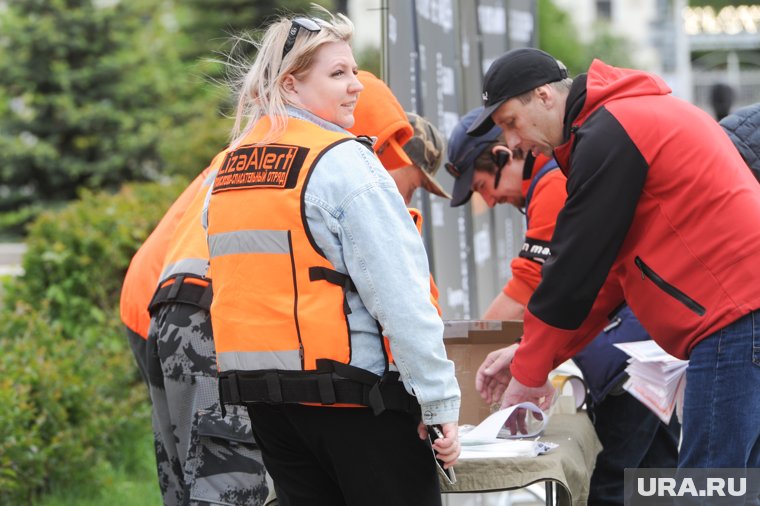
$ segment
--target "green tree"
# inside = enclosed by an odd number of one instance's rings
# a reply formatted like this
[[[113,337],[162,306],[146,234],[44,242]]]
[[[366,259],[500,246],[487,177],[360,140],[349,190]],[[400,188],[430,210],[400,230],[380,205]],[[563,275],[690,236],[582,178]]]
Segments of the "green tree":
[[[115,188],[124,180],[153,178],[160,165],[158,141],[167,120],[158,106],[175,92],[170,72],[178,67],[164,41],[165,30],[154,2],[142,0],[128,2],[115,0],[13,0],[0,13],[0,103],[4,104],[0,116],[0,212],[16,210],[40,202],[48,203],[75,198],[78,187]]]
[[[577,30],[568,14],[556,6],[552,0],[538,0],[538,47],[554,56],[566,65],[571,75],[586,71],[588,66],[583,46],[577,34]]]
[[[587,43],[583,43],[577,33],[577,29],[568,13],[556,6],[552,0],[538,0],[538,47],[553,55],[567,66],[571,76],[585,72],[594,58],[599,58],[610,64],[625,67],[635,66],[635,62],[631,61],[630,54],[635,54],[628,40],[613,33],[608,23],[599,20],[593,27],[591,40]]]
[[[158,179],[165,175],[195,176],[226,142],[229,129],[230,100],[225,88],[217,84],[224,79],[224,68],[209,61],[229,47],[230,36],[244,31],[258,31],[277,14],[308,12],[312,4],[307,0],[182,0],[13,0],[0,9],[0,125],[0,229],[17,233],[44,207],[75,198],[79,188],[117,189],[123,181]],[[333,9],[333,1],[323,0],[319,3]]]
[[[118,193],[82,191],[81,199],[58,210],[43,212],[29,228],[23,276],[2,280],[4,297],[0,304],[0,406],[0,505],[37,504],[36,497],[51,490],[87,490],[96,495],[113,477],[108,468],[134,466],[145,457],[137,451],[135,437],[140,437],[151,424],[145,386],[137,373],[119,318],[120,285],[132,255],[164,213],[167,205],[186,185],[178,181],[174,184],[144,183],[125,185]],[[154,469],[151,482],[157,487]],[[64,504],[81,504],[77,499]]]
[[[585,46],[585,56],[589,65],[594,58],[598,58],[610,64],[621,67],[636,67],[636,63],[630,56],[635,53],[632,43],[628,39],[616,35],[608,22],[602,21],[595,24],[593,28],[593,38],[590,43]]]

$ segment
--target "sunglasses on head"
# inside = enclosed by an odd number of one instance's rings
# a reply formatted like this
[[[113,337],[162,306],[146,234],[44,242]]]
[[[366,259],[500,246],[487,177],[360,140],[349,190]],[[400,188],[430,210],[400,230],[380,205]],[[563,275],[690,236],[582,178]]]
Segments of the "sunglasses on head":
[[[462,175],[463,171],[462,171],[454,164],[450,162],[445,162],[444,167],[449,174],[454,178],[458,178]]]
[[[313,33],[319,32],[321,29],[319,22],[313,18],[299,17],[293,19],[283,49],[282,59],[286,58],[285,57],[292,49],[294,45],[298,34],[301,28]]]

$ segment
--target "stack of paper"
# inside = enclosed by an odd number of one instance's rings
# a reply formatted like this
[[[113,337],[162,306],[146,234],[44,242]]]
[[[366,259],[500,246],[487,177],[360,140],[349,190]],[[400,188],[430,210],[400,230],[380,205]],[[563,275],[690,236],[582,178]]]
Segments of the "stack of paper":
[[[637,342],[619,343],[614,345],[631,356],[626,371],[630,377],[622,387],[654,412],[665,423],[669,423],[676,406],[682,406],[685,386],[685,372],[689,361],[680,360],[667,353],[651,339]]]
[[[550,443],[539,442],[537,436],[544,430],[549,418],[533,403],[522,403],[497,411],[485,419],[477,426],[466,432],[462,431],[460,435],[460,441],[462,448],[461,459],[497,458],[513,457],[534,457],[551,449],[557,445]],[[532,438],[519,440],[515,438]]]

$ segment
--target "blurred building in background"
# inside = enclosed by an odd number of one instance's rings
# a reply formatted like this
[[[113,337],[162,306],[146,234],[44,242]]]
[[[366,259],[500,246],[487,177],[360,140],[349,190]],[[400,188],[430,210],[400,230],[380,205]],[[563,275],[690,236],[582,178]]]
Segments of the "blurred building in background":
[[[591,27],[598,22],[608,22],[616,33],[630,39],[637,51],[634,57],[637,67],[653,71],[663,76],[674,90],[674,94],[692,102],[714,115],[716,102],[719,107],[729,101],[731,110],[760,100],[760,5],[754,4],[726,6],[719,9],[711,7],[689,7],[686,0],[554,0],[556,5],[564,9],[572,18],[580,34],[591,33]]]
[[[692,66],[693,102],[707,110],[711,110],[711,103],[716,90],[723,86],[730,88],[733,96],[732,109],[760,101],[760,5],[727,6],[717,11],[709,7],[684,9],[684,30],[688,37]]]

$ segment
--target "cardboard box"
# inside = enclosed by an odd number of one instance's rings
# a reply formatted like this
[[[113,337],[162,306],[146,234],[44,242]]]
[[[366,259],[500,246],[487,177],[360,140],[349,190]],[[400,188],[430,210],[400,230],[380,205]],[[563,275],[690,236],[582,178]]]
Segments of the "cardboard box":
[[[444,341],[448,357],[455,363],[456,373],[462,395],[459,425],[470,424],[477,425],[491,413],[491,407],[480,396],[475,387],[475,377],[478,369],[483,361],[490,352],[514,343],[523,333],[523,321],[498,321],[476,320],[469,321],[455,320],[444,321]]]

